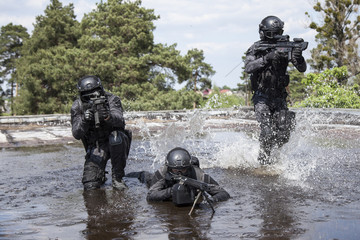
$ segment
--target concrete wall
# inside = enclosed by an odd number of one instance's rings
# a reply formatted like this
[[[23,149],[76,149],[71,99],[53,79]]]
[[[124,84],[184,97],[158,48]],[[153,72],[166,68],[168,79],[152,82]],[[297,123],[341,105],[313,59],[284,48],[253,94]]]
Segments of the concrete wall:
[[[255,120],[253,107],[243,107],[239,108],[231,108],[225,109],[205,110],[201,109],[193,110],[148,111],[144,112],[140,111],[136,112],[127,112],[123,115],[127,121],[143,118],[144,119],[153,120],[157,119],[162,120],[177,120],[179,121],[188,119],[196,113],[199,112],[208,118],[213,118],[234,119]],[[297,113],[297,117],[309,118],[316,123],[323,124],[337,124],[360,125],[360,110],[346,109],[306,109],[297,108],[291,109]],[[23,125],[32,124],[48,126],[49,125],[70,125],[70,114],[50,114],[48,115],[38,115],[12,116],[0,117],[0,125]]]

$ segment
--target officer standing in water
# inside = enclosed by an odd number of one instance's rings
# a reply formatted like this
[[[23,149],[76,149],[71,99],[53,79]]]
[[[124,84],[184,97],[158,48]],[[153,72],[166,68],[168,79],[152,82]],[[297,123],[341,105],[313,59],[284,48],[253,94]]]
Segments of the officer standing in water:
[[[307,43],[300,39],[296,42],[288,42],[288,35],[282,35],[284,24],[277,16],[268,16],[262,20],[259,26],[260,41],[254,43],[246,52],[245,67],[245,72],[250,73],[251,85],[254,94],[252,99],[254,106],[256,118],[260,125],[261,130],[259,139],[260,143],[260,149],[258,157],[258,161],[263,165],[270,164],[270,155],[272,150],[276,147],[280,147],[288,141],[290,136],[290,132],[295,123],[295,113],[288,110],[286,99],[288,95],[286,89],[289,83],[289,76],[287,73],[287,68],[290,61],[299,72],[306,72],[306,63],[302,55],[302,51],[307,48]],[[274,47],[279,43],[289,47],[278,48]],[[284,51],[284,49],[290,49],[290,51]],[[305,49],[300,47],[305,45]]]

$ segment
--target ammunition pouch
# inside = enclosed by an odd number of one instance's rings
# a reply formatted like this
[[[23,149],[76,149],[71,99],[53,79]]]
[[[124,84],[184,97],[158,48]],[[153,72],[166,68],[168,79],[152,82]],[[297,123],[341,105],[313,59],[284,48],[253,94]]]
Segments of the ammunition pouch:
[[[194,191],[189,187],[183,184],[181,184],[177,183],[173,185],[172,190],[172,199],[173,203],[177,206],[187,206],[192,205],[196,197]]]

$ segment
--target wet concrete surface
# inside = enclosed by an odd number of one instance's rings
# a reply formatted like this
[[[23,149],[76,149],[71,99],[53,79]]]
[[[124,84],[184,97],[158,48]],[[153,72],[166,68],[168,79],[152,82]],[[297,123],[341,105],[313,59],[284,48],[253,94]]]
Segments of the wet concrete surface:
[[[360,126],[348,124],[343,125],[315,124],[309,119],[298,119],[298,124],[288,144],[274,153],[274,165],[261,168],[256,160],[258,149],[257,125],[253,122],[236,119],[209,119],[202,115],[196,115],[188,120],[164,122],[144,119],[130,120],[128,126],[136,132],[125,172],[144,170],[154,171],[163,164],[165,153],[174,146],[184,146],[193,154],[199,157],[201,166],[231,194],[231,200],[214,205],[216,211],[212,216],[210,207],[204,202],[188,217],[189,207],[176,207],[169,203],[147,203],[145,197],[148,189],[136,179],[126,178],[127,190],[118,192],[111,187],[111,166],[108,164],[109,178],[100,190],[84,192],[81,181],[84,158],[84,151],[80,143],[71,138],[69,126],[38,127],[25,126],[21,131],[27,133],[16,139],[16,129],[8,129],[15,140],[10,145],[2,146],[0,166],[0,239],[351,239],[359,239],[360,209]],[[41,137],[34,139],[36,133],[56,140],[51,145]],[[27,140],[34,143],[40,140],[39,144],[26,144]]]

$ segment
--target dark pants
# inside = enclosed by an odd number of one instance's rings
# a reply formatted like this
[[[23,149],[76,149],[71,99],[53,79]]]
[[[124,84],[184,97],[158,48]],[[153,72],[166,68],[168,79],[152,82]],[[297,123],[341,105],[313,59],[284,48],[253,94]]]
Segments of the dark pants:
[[[260,128],[261,130],[259,139],[260,143],[260,150],[259,154],[258,159],[261,164],[270,164],[269,158],[272,150],[276,147],[280,147],[284,145],[288,141],[290,136],[290,132],[293,128],[295,124],[295,113],[288,110],[285,99],[277,99],[271,102],[263,101],[258,99],[255,104],[255,113],[257,121],[260,123]]]
[[[112,171],[112,178],[120,181],[124,177],[125,173],[126,161],[128,157],[129,152],[131,143],[131,132],[113,131],[110,135],[108,141],[99,145],[99,148],[95,146],[89,146],[87,152],[82,181],[85,189],[90,189],[99,188],[106,180],[105,175],[105,171],[106,165],[109,159],[111,159]]]

